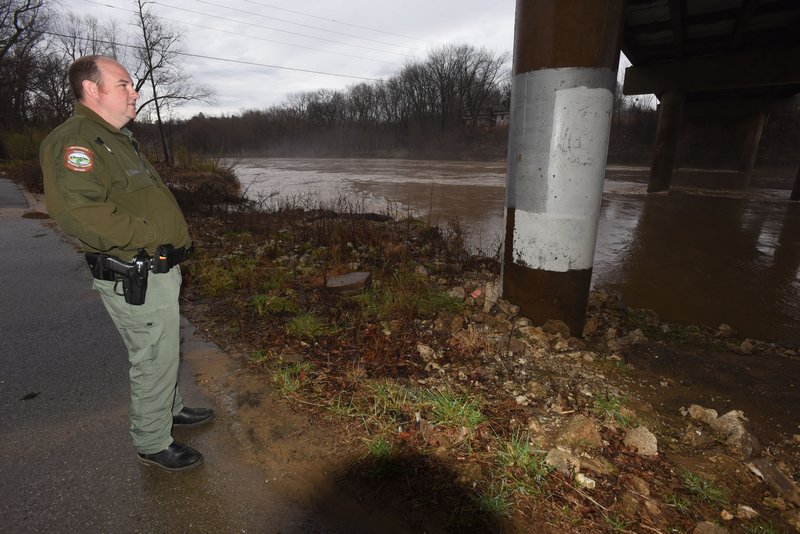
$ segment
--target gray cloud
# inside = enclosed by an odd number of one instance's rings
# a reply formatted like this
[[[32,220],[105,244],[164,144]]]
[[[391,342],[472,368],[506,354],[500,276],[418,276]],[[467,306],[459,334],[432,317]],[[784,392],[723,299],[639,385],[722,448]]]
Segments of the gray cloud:
[[[338,2],[311,0],[158,0],[152,4],[154,13],[184,33],[182,51],[198,56],[222,58],[228,61],[198,57],[183,57],[180,64],[193,81],[209,86],[217,92],[217,99],[214,105],[198,103],[182,107],[178,115],[186,117],[202,112],[208,115],[234,114],[246,109],[260,109],[285,102],[288,94],[319,89],[340,89],[364,81],[358,78],[385,79],[393,75],[407,62],[424,59],[434,47],[449,44],[468,44],[501,54],[512,50],[515,0],[410,0],[383,2],[372,0],[346,0]],[[102,4],[80,0],[73,5],[90,6],[90,13],[102,21],[115,18],[124,28],[132,21],[131,4],[124,0],[104,0]],[[298,69],[316,72],[299,72],[288,69]]]

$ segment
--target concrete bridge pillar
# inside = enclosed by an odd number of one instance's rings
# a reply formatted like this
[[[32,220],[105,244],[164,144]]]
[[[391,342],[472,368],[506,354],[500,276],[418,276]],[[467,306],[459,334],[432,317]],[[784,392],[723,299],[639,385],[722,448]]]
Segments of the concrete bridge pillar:
[[[679,135],[684,112],[685,94],[681,92],[666,92],[660,98],[659,115],[654,152],[651,167],[650,177],[647,189],[648,192],[659,192],[669,190],[676,159]]]
[[[509,137],[505,235],[502,278],[504,296],[520,306],[523,313],[539,324],[550,319],[560,319],[568,325],[573,335],[581,336],[590,285],[610,128],[623,13],[623,0],[517,0],[512,95]]]
[[[798,168],[796,175],[795,180],[790,198],[791,201],[800,201],[800,165]]]
[[[741,159],[739,170],[745,174],[744,182],[746,187],[748,186],[754,169],[766,117],[765,113],[755,113],[750,115],[746,118],[749,127],[746,136],[745,146],[742,152],[742,161]]]

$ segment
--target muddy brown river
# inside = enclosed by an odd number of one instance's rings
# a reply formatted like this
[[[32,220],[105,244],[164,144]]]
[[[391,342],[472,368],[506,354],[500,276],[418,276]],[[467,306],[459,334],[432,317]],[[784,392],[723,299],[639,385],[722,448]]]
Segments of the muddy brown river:
[[[700,191],[674,188],[669,194],[647,195],[646,186],[647,168],[609,166],[606,175],[591,286],[618,291],[629,306],[655,310],[664,321],[715,327],[726,322],[741,336],[800,346],[800,203],[788,201],[789,190],[756,188],[745,191]],[[317,208],[321,203],[330,207],[417,216],[446,227],[454,221],[469,232],[468,243],[473,250],[494,256],[502,240],[506,167],[504,162],[462,162],[372,159],[301,159],[251,158],[236,160],[236,170],[248,197],[270,206],[290,204]]]

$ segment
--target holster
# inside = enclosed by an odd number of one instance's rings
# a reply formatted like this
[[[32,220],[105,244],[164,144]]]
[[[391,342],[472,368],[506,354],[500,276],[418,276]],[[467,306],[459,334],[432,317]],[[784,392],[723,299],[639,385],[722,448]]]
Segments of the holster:
[[[97,279],[115,282],[114,291],[125,298],[126,303],[133,305],[140,305],[144,303],[146,294],[148,274],[151,267],[151,260],[146,251],[140,250],[136,257],[129,263],[123,261],[116,257],[98,253],[86,253],[85,256],[93,276]],[[121,295],[117,290],[118,285],[121,280],[123,288]]]
[[[116,257],[100,253],[85,252],[86,260],[95,279],[115,282],[115,293],[118,284],[121,280],[123,288],[123,295],[127,303],[133,305],[140,305],[144,303],[147,287],[149,271],[156,273],[165,273],[182,261],[187,253],[192,251],[193,246],[187,250],[183,247],[176,249],[172,244],[160,245],[156,248],[156,256],[151,258],[144,249],[140,250],[131,262],[125,262]]]

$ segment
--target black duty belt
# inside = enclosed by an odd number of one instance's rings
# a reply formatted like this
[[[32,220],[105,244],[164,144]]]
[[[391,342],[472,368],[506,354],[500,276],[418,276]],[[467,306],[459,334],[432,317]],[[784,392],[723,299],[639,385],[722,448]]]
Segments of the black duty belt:
[[[119,267],[125,265],[133,266],[133,263],[125,262],[116,257],[101,253],[86,252],[85,256],[91,272],[95,279],[110,281],[116,281],[120,279],[121,275],[119,271]],[[188,250],[184,247],[177,248],[161,246],[157,248],[156,257],[149,259],[149,270],[160,273],[167,272],[173,267],[182,262],[187,254],[193,250],[193,245]],[[110,269],[114,266],[114,270]]]

